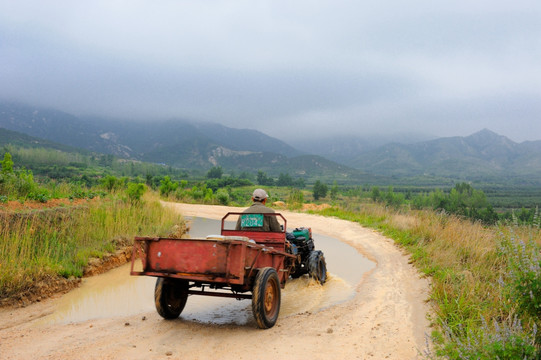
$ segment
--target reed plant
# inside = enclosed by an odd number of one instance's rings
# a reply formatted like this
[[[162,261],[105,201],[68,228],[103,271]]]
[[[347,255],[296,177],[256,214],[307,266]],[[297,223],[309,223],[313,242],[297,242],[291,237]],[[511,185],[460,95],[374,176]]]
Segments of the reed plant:
[[[81,277],[90,257],[100,257],[115,250],[119,243],[129,242],[135,235],[164,236],[175,225],[183,222],[181,216],[161,206],[156,195],[147,192],[141,201],[136,202],[130,201],[122,194],[113,194],[104,198],[92,200],[81,206],[44,210],[25,213],[0,213],[0,299],[16,295],[32,289],[41,280],[55,276],[72,277]]]
[[[539,246],[541,242],[541,233],[538,227],[512,227],[500,225],[488,226],[441,212],[392,208],[372,203],[358,203],[323,210],[318,213],[357,222],[364,226],[375,228],[391,238],[410,253],[412,262],[425,274],[431,278],[431,289],[430,298],[433,309],[431,319],[434,325],[433,337],[440,356],[455,359],[515,359],[533,359],[539,356],[539,340],[536,335],[541,306],[538,298],[541,294],[541,272],[539,268]],[[528,243],[528,247],[517,245]],[[522,286],[529,280],[528,287]]]

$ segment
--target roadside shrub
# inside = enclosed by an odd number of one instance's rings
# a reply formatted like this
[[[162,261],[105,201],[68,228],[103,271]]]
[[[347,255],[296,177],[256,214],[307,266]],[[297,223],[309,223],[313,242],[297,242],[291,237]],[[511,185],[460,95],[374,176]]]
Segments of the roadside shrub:
[[[28,195],[28,199],[38,201],[42,203],[46,203],[49,199],[50,198],[49,194],[45,191],[41,191],[36,193],[31,193]]]
[[[38,185],[34,182],[33,173],[28,170],[19,170],[17,176],[16,189],[18,193],[23,196],[26,196],[31,193],[38,189]]]
[[[4,158],[1,162],[0,179],[0,192],[4,198],[0,201],[5,202],[9,199],[16,199],[23,201],[27,199],[40,201],[41,202],[47,202],[50,197],[49,193],[46,189],[35,182],[32,171],[23,169],[14,169],[14,165],[10,153],[5,153]]]
[[[180,200],[184,200],[188,195],[188,191],[185,189],[181,187],[178,187],[175,192],[174,195],[175,199]]]
[[[110,175],[109,175],[102,179],[102,184],[106,189],[108,192],[112,192],[114,190],[120,189],[122,186],[122,179],[120,179],[114,176]]]
[[[529,333],[524,330],[519,319],[515,317],[509,321],[499,324],[495,320],[490,327],[483,318],[482,328],[477,332],[469,331],[466,337],[456,336],[449,329],[446,334],[453,340],[445,349],[445,355],[450,359],[482,359],[490,360],[494,359],[507,360],[513,360],[517,359],[526,360],[532,360],[537,359],[537,351],[535,345],[535,332]]]
[[[218,189],[216,193],[216,197],[218,201],[221,205],[228,205],[230,201],[230,197],[228,191],[225,189]]]
[[[173,182],[169,176],[165,176],[161,182],[160,187],[160,195],[167,197],[178,188],[179,184],[177,182]]]
[[[0,160],[1,168],[1,173],[6,174],[13,173],[13,168],[14,162],[12,161],[12,157],[10,153],[6,152],[4,155],[4,158],[1,162]]]
[[[127,194],[129,199],[132,203],[136,203],[140,202],[143,195],[146,191],[146,187],[145,184],[141,183],[136,183],[130,182],[132,183],[128,183],[128,187],[126,191]]]
[[[98,192],[90,191],[90,189],[87,193],[86,197],[89,199],[92,199],[96,197],[102,195],[100,196],[104,196],[107,194],[104,192]]]
[[[76,199],[82,199],[86,198],[87,192],[80,187],[76,187],[78,188],[74,188],[72,192],[69,196],[68,198],[71,200]]]
[[[317,213],[358,222],[362,225],[380,230],[383,234],[392,238],[410,253],[412,262],[424,273],[431,276],[431,301],[434,306],[433,321],[436,326],[433,335],[435,354],[426,354],[428,358],[473,359],[541,359],[540,347],[541,343],[537,328],[541,326],[540,315],[532,310],[538,308],[541,293],[536,292],[539,276],[541,232],[535,228],[518,227],[514,228],[485,226],[479,222],[473,223],[457,216],[448,215],[444,212],[396,210],[382,204],[349,204],[348,210],[337,208],[330,208]],[[520,239],[529,239],[530,243],[521,243]]]
[[[187,193],[195,200],[202,200],[205,202],[211,202],[213,197],[213,193],[212,189],[208,188],[207,187],[204,183],[199,186],[195,186]]]
[[[518,313],[526,315],[539,320],[541,317],[541,263],[540,246],[531,239],[526,243],[511,236],[502,238],[502,250],[503,254],[508,260],[509,273],[507,275],[507,279],[504,279],[508,288],[508,298],[516,301]]]
[[[500,248],[499,257],[506,260],[501,263],[499,286],[495,284],[494,292],[500,299],[498,313],[493,313],[492,322],[490,326],[481,315],[481,326],[477,326],[470,322],[466,327],[461,326],[455,327],[451,326],[452,317],[448,316],[442,317],[444,332],[449,340],[446,346],[442,349],[441,354],[453,359],[537,359],[541,356],[538,329],[541,313],[541,258],[539,245],[531,238],[526,243],[510,229],[508,234],[500,233]],[[475,313],[468,317],[475,322]]]
[[[203,189],[198,187],[199,186],[193,186],[191,190],[190,189],[189,194],[193,199],[198,200],[202,199],[204,196],[204,191]]]

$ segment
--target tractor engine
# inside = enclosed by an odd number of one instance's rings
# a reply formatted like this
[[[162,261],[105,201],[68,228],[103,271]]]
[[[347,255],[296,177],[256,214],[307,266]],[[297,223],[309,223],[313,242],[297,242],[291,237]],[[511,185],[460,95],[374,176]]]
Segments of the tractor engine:
[[[314,250],[314,242],[312,238],[311,228],[302,227],[296,228],[291,232],[286,233],[286,238],[292,246],[292,253],[295,255],[300,255],[303,260],[308,258],[309,253]]]
[[[291,232],[286,232],[286,238],[290,245],[287,250],[294,255],[297,255],[297,259],[291,270],[290,274],[292,278],[297,278],[305,274],[308,274],[322,284],[326,281],[327,273],[325,259],[322,251],[315,250],[314,242],[312,235],[311,228],[301,227],[300,228],[296,228]]]

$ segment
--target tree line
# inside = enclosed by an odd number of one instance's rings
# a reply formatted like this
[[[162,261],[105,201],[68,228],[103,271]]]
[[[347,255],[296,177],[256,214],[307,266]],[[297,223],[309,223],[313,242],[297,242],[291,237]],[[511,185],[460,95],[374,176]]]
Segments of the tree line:
[[[481,190],[473,188],[471,184],[463,182],[457,184],[447,192],[439,189],[414,195],[410,192],[395,192],[390,185],[385,191],[376,186],[372,187],[370,191],[370,197],[374,202],[378,202],[395,207],[408,206],[414,209],[430,209],[460,216],[476,221],[480,221],[485,224],[495,224],[500,221],[511,222],[519,225],[530,224],[539,225],[539,212],[537,207],[527,209],[523,208],[519,210],[508,210],[504,212],[496,212],[494,208],[487,199],[486,194]]]
[[[71,197],[95,196],[96,191],[90,189],[94,187],[108,191],[122,189],[131,193],[130,198],[135,199],[140,198],[143,185],[159,192],[164,196],[172,196],[180,200],[201,201],[226,205],[232,203],[243,204],[249,201],[249,194],[240,188],[258,185],[262,187],[287,187],[292,189],[290,197],[296,204],[309,191],[304,178],[300,177],[295,178],[287,173],[280,173],[276,178],[260,170],[255,174],[247,172],[225,174],[224,169],[218,165],[209,169],[203,179],[197,179],[185,170],[172,168],[166,165],[142,163],[118,159],[111,155],[91,155],[64,153],[56,150],[40,149],[14,149],[17,155],[12,157],[5,147],[0,178],[0,201],[4,202],[10,199],[25,199],[43,201],[60,196],[57,184],[63,181],[71,186]],[[317,201],[330,197],[330,201],[336,201],[340,196],[350,202],[355,197],[368,197],[373,201],[396,207],[408,206],[414,209],[432,209],[492,224],[502,221],[524,224],[532,224],[539,220],[538,211],[534,207],[496,212],[483,191],[474,188],[468,183],[459,183],[447,191],[441,189],[414,194],[409,191],[395,192],[392,186],[385,188],[373,186],[363,193],[362,186],[355,189],[341,188],[335,183],[329,185],[318,179],[312,187],[313,200]],[[33,165],[32,170],[14,166],[15,161],[26,165]],[[35,166],[42,181],[37,181],[34,177]],[[98,165],[108,166],[105,168],[97,168]],[[40,187],[39,183],[49,185]]]

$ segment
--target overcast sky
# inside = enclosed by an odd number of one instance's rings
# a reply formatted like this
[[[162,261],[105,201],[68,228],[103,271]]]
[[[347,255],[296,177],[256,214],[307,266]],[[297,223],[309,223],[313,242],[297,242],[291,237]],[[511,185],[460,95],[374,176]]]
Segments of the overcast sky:
[[[0,0],[0,98],[55,108],[77,115],[100,115],[135,119],[178,118],[216,122],[232,127],[256,129],[283,140],[302,131],[307,136],[338,134],[359,135],[407,132],[444,136],[467,135],[486,127],[516,141],[541,140],[541,1],[499,0],[323,1],[314,0],[224,1],[202,0],[193,1],[97,0],[88,1]]]

